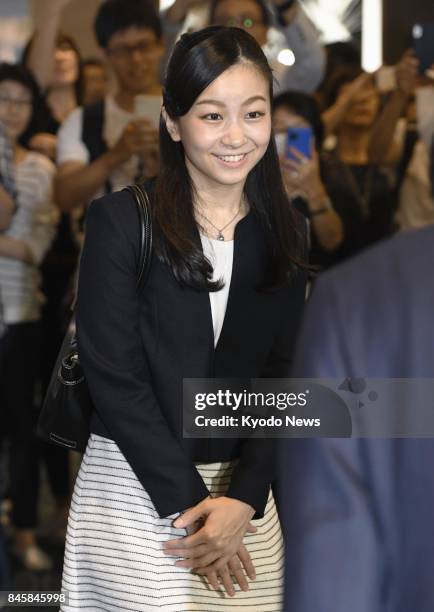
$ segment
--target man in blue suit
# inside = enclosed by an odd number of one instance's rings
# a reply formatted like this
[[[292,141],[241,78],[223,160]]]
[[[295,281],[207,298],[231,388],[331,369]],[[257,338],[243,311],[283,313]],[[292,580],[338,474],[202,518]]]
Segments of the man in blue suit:
[[[285,612],[434,612],[434,439],[326,439],[284,440],[281,454],[282,516],[286,542]],[[434,378],[434,225],[421,230],[397,236],[320,277],[307,308],[297,351],[294,375],[300,377]]]

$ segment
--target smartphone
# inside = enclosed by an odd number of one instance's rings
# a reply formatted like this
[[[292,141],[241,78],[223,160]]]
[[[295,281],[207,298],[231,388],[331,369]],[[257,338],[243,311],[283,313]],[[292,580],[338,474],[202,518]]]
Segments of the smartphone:
[[[162,102],[161,96],[140,94],[135,96],[134,103],[134,113],[137,118],[150,120],[154,127],[158,128],[159,124]]]
[[[382,93],[387,93],[396,89],[397,85],[396,72],[396,66],[382,66],[376,71],[375,75],[376,83],[378,90]]]
[[[434,22],[421,22],[413,25],[412,32],[412,45],[416,55],[420,62],[419,69],[420,74],[424,74],[434,63]]]
[[[307,158],[311,158],[312,154],[313,140],[314,140],[312,127],[295,127],[293,128],[288,128],[286,142],[286,148],[285,155],[287,159],[296,159],[289,149],[290,145],[295,148]]]

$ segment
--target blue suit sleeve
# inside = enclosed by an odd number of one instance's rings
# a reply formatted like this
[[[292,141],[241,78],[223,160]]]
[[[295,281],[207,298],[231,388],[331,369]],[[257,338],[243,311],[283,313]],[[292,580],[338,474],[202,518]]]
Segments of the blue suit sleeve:
[[[370,476],[371,468],[367,441],[347,439],[300,439],[282,441],[279,460],[279,473],[281,501],[281,515],[285,539],[286,553],[285,612],[311,612],[315,610],[326,612],[381,612],[381,593],[384,576],[381,535]],[[338,292],[333,282],[334,278],[327,275],[318,281],[307,309],[299,339],[293,374],[298,377],[344,377],[350,370],[350,352],[339,307]]]

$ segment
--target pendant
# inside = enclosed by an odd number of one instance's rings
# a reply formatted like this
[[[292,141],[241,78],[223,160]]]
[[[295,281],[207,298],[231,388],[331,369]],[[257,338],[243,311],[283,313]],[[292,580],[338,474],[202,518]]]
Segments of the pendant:
[[[220,232],[218,235],[217,239],[220,241],[224,241],[225,240],[223,234]]]

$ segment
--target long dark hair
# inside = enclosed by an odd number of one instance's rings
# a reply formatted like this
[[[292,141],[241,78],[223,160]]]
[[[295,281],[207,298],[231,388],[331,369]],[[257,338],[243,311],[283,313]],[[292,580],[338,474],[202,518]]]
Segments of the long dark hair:
[[[157,253],[171,268],[175,277],[180,283],[202,291],[216,290],[222,285],[212,282],[212,267],[203,254],[198,237],[194,211],[194,187],[187,169],[182,142],[174,142],[167,131],[165,120],[160,118],[160,155],[161,165],[154,192],[154,215],[157,229]],[[272,97],[273,83],[272,73],[264,54],[254,38],[242,29],[217,26],[211,26],[200,31],[183,35],[175,47],[167,68],[163,97],[166,112],[174,120],[186,114],[203,91],[228,68],[241,62],[249,62],[255,66],[269,83],[270,101]],[[302,240],[295,213],[288,200],[282,180],[274,138],[270,138],[266,153],[248,175],[245,187],[245,192],[252,211],[261,224],[264,233],[268,255],[268,264],[263,287],[271,288],[287,280],[301,256]]]

